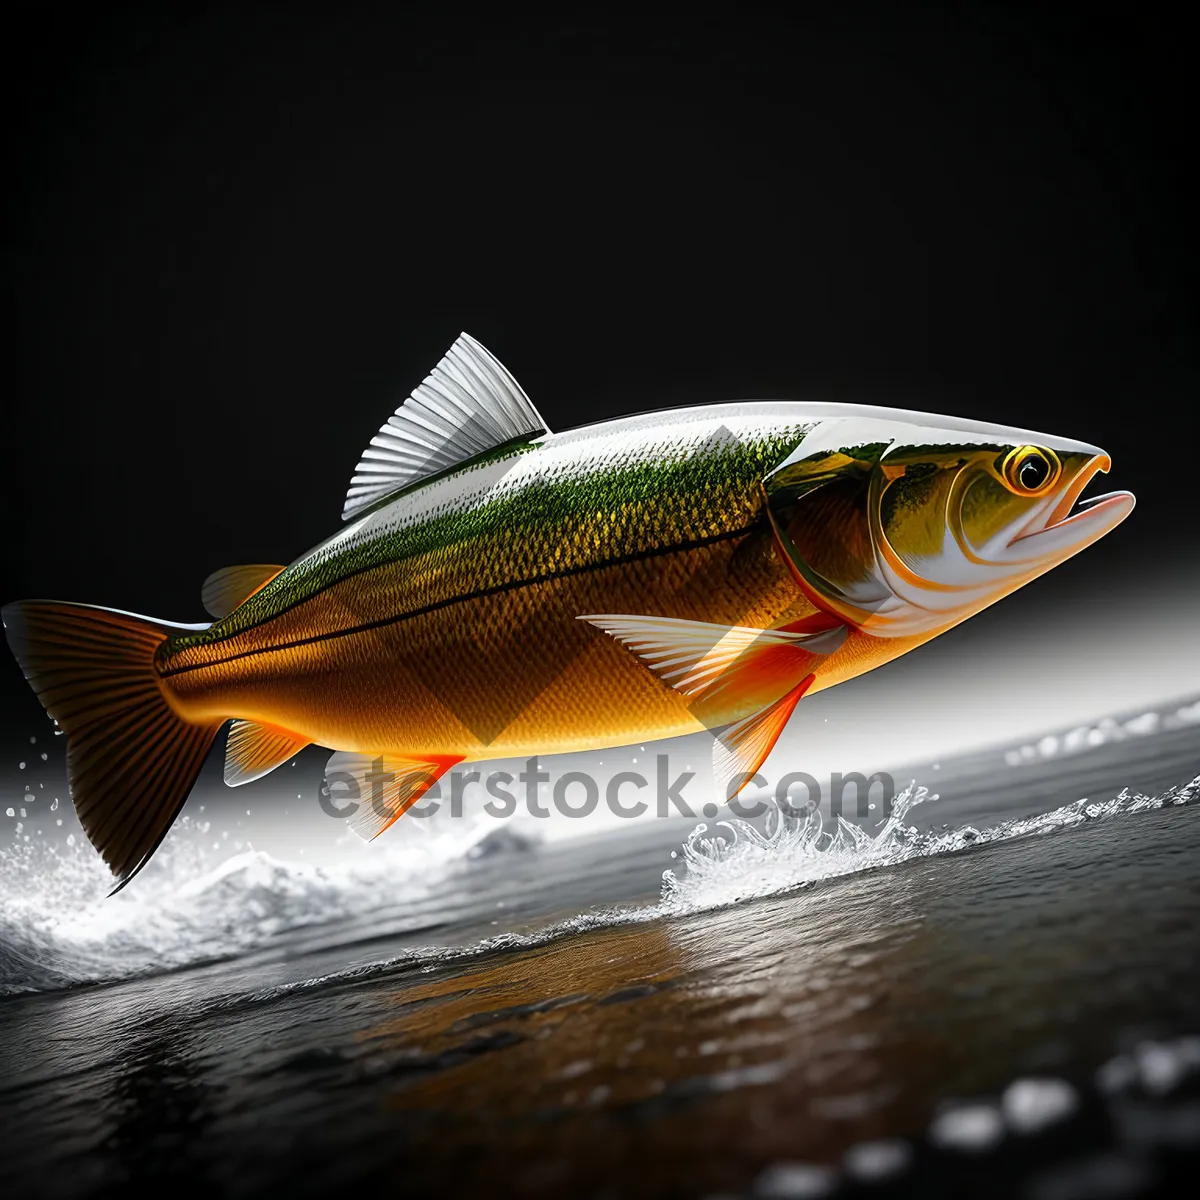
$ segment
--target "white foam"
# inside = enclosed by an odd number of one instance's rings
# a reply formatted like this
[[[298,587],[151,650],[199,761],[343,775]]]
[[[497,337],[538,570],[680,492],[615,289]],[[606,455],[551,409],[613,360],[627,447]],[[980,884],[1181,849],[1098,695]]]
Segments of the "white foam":
[[[1163,731],[1171,731],[1200,722],[1200,700],[1173,710],[1160,708],[1151,709],[1122,721],[1109,717],[1073,728],[1059,735],[1047,735],[1034,742],[1011,748],[1004,753],[1005,762],[1011,767],[1059,756],[1071,756],[1132,738],[1147,737]]]
[[[686,874],[664,873],[662,907],[672,913],[724,905],[863,870],[951,852],[976,845],[1048,833],[1112,817],[1189,803],[1200,798],[1200,777],[1154,797],[1124,789],[1117,797],[1101,803],[1083,799],[1038,816],[1011,819],[981,831],[968,826],[947,832],[920,832],[905,821],[915,806],[938,799],[924,787],[913,784],[895,797],[891,814],[875,836],[841,817],[827,830],[819,810],[797,819],[784,819],[777,809],[770,809],[765,833],[737,817],[716,825],[724,833],[710,835],[706,824],[698,824],[681,851]]]
[[[419,899],[444,870],[444,861],[427,849],[418,855],[410,848],[385,851],[354,867],[330,868],[283,861],[233,842],[234,853],[225,859],[230,843],[216,840],[208,822],[184,816],[133,887],[111,896],[113,879],[87,840],[69,835],[65,845],[16,841],[0,853],[0,994],[125,978],[227,957],[264,945],[284,932],[348,918],[368,907]]]
[[[60,847],[41,840],[14,840],[0,855],[0,994],[126,978],[234,956],[267,944],[286,932],[338,921],[367,919],[438,896],[449,864],[461,860],[467,849],[449,839],[429,838],[385,848],[350,865],[318,866],[281,860],[215,837],[207,821],[184,817],[133,887],[108,898],[113,880],[85,838],[70,835]],[[504,933],[464,947],[428,946],[407,950],[401,958],[355,970],[380,970],[397,961],[434,962],[511,947],[531,946],[591,929],[704,910],[859,871],[958,850],[973,845],[1046,833],[1116,816],[1186,804],[1200,796],[1200,778],[1153,798],[1127,791],[1102,804],[1084,799],[1040,816],[1010,820],[989,829],[923,833],[905,823],[915,805],[937,798],[914,784],[896,797],[890,817],[874,837],[843,819],[826,831],[818,811],[796,822],[776,818],[763,833],[739,819],[720,823],[712,835],[700,824],[682,847],[682,875],[666,871],[659,904],[592,910],[529,934]],[[287,986],[320,986],[321,979]]]

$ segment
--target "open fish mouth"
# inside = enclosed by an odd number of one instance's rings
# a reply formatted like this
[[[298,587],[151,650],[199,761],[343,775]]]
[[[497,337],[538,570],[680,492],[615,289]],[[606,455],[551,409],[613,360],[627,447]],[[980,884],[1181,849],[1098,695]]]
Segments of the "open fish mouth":
[[[1052,496],[1010,544],[1027,543],[1034,539],[1044,539],[1055,546],[1077,542],[1084,545],[1108,532],[1128,516],[1136,504],[1133,494],[1127,491],[1114,491],[1087,497],[1081,495],[1098,474],[1106,474],[1111,468],[1111,459],[1107,454],[1099,453],[1086,462],[1059,496]]]

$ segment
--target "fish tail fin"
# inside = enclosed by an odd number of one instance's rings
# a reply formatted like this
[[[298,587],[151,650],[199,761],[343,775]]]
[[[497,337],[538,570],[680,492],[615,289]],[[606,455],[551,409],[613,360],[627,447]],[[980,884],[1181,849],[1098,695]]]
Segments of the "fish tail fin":
[[[92,606],[48,601],[26,601],[9,604],[0,611],[7,640],[25,675],[46,710],[67,737],[67,768],[72,799],[83,829],[116,877],[118,891],[146,864],[176,818],[200,772],[207,753],[222,723],[192,724],[171,709],[155,666],[156,649],[169,637],[173,626],[131,614]]]

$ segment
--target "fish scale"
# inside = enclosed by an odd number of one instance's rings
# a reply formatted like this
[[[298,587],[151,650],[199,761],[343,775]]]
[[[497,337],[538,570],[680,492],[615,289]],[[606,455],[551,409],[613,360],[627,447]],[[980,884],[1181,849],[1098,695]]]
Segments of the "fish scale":
[[[497,498],[462,489],[478,466],[443,478],[425,500],[426,520],[407,519],[414,497],[404,495],[366,519],[365,527],[335,546],[318,547],[211,629],[170,640],[160,650],[159,666],[181,708],[198,717],[229,712],[306,731],[310,730],[312,679],[358,700],[325,715],[316,740],[350,749],[420,754],[432,745],[468,757],[552,750],[598,738],[603,745],[703,728],[682,698],[654,683],[656,725],[648,732],[637,713],[599,700],[600,690],[619,698],[645,672],[625,654],[599,651],[610,670],[588,685],[595,719],[565,727],[557,709],[538,699],[543,684],[564,676],[576,687],[585,683],[573,665],[600,637],[576,619],[582,611],[619,611],[650,596],[685,609],[693,620],[734,623],[748,612],[770,624],[788,611],[811,612],[777,558],[760,563],[760,577],[729,584],[728,560],[745,539],[766,530],[761,478],[802,434],[794,419],[778,428],[742,440],[693,436],[690,421],[675,439],[650,426],[639,440],[624,432],[599,433],[567,460],[513,479],[513,467],[536,464],[537,455],[516,454],[488,465],[504,492]],[[537,654],[517,672],[521,645],[537,646]],[[448,512],[445,498],[458,492],[460,508]],[[674,462],[654,461],[673,443]],[[512,736],[500,737],[512,721],[520,721]]]
[[[577,508],[533,538],[516,533],[495,543],[469,537],[329,584],[319,593],[271,618],[269,611],[288,595],[282,588],[260,606],[265,618],[248,630],[220,638],[220,621],[203,640],[185,636],[181,650],[167,642],[160,663],[176,698],[198,716],[229,711],[306,730],[311,717],[313,677],[348,697],[346,706],[325,715],[318,742],[352,748],[419,754],[433,744],[468,757],[552,750],[598,738],[606,745],[702,728],[682,698],[663,686],[617,646],[577,619],[580,613],[645,608],[649,596],[694,620],[733,624],[747,618],[772,624],[785,615],[812,612],[777,558],[761,559],[757,573],[726,587],[733,555],[763,518],[757,476],[736,498],[706,517],[693,499],[677,496],[656,513],[654,496],[611,509],[620,518],[600,520]],[[564,725],[554,694],[538,702],[541,685],[555,679],[585,689],[593,719]],[[656,724],[646,729],[646,710],[626,708],[621,697],[647,691]],[[623,494],[618,473],[608,471],[613,498]],[[340,637],[312,641],[313,635],[354,629]],[[734,489],[727,486],[709,500],[732,500]],[[519,728],[497,742],[502,728],[515,719]],[[395,687],[394,667],[402,671],[406,688]],[[257,598],[251,598],[241,619],[254,614]],[[300,577],[307,568],[303,560],[293,570]]]
[[[357,832],[376,837],[457,762],[610,747],[711,729],[718,798],[732,798],[758,772],[802,696],[863,673],[943,632],[1089,544],[1127,516],[1134,502],[1126,492],[1081,502],[1080,494],[1108,457],[1085,443],[954,418],[834,403],[746,402],[645,414],[554,434],[507,369],[465,333],[370,442],[350,482],[342,529],[289,566],[243,565],[215,572],[201,589],[213,623],[191,627],[84,605],[24,600],[3,609],[6,636],[34,689],[67,736],[72,795],[83,826],[123,886],[147,861],[177,815],[219,730],[231,719],[224,778],[234,787],[258,779],[311,743],[333,749],[325,777]]]

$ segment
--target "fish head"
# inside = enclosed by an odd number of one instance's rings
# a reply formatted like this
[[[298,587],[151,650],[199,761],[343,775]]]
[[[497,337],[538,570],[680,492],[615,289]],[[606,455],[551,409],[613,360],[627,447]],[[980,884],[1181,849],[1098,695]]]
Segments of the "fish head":
[[[1110,469],[1110,457],[1098,447],[1049,435],[956,419],[877,410],[884,416],[859,415],[820,421],[763,483],[771,523],[799,586],[816,606],[853,627],[881,637],[930,636],[956,624],[1051,569],[1109,532],[1133,510],[1134,498],[1128,491],[1080,498],[1093,477]]]

